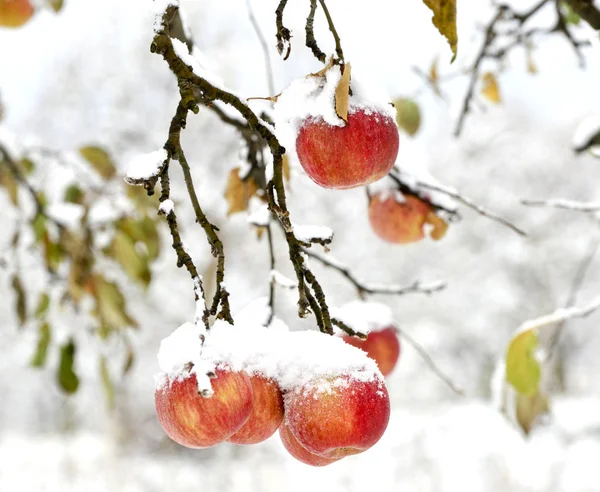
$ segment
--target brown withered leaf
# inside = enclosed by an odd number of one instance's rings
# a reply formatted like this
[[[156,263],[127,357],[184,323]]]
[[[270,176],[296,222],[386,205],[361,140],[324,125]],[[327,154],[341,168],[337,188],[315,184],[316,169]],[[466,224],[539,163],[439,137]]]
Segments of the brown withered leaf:
[[[548,397],[542,393],[538,392],[532,395],[518,394],[516,404],[516,414],[517,420],[522,430],[528,435],[536,423],[537,418],[549,411],[549,404]]]
[[[230,171],[225,192],[225,197],[228,204],[228,210],[227,215],[247,210],[250,198],[256,194],[259,188],[254,180],[250,177],[244,181],[239,177],[239,166]]]
[[[11,285],[15,293],[16,300],[15,303],[15,310],[18,318],[19,324],[21,327],[25,324],[27,316],[27,305],[25,292],[20,278],[18,275],[14,275],[11,281]]]
[[[18,183],[11,173],[6,170],[3,166],[0,166],[0,186],[5,188],[13,205],[18,206],[18,195],[19,187]]]
[[[434,25],[443,36],[447,39],[453,54],[452,62],[454,61],[457,55],[457,45],[458,41],[456,21],[457,16],[456,11],[456,0],[423,0],[424,4],[434,13],[432,21]]]
[[[447,232],[448,226],[447,222],[437,215],[434,211],[430,211],[427,216],[425,222],[433,226],[430,232],[430,236],[433,240],[437,241],[443,238]]]
[[[347,123],[349,100],[349,95],[351,75],[351,67],[350,63],[341,66],[342,74],[335,91],[335,106],[336,114]]]
[[[501,102],[501,97],[497,80],[495,76],[492,72],[485,72],[482,76],[482,85],[481,94],[487,99],[492,102],[497,104]]]

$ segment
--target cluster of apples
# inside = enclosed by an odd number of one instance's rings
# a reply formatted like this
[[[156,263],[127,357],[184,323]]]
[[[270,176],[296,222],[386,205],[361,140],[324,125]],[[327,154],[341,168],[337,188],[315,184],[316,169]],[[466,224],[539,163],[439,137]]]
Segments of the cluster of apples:
[[[243,347],[235,357],[239,362],[232,365],[230,360],[214,361],[214,370],[206,369],[202,361],[183,364],[174,373],[163,372],[156,382],[155,401],[158,419],[167,435],[181,445],[192,448],[206,448],[225,442],[247,445],[262,442],[279,430],[281,441],[288,452],[303,463],[315,466],[323,466],[369,449],[381,438],[387,426],[390,413],[389,396],[382,376],[369,359],[335,337],[310,332],[309,343],[294,352],[293,345],[302,345],[303,336],[297,333],[271,334],[267,328],[259,327],[244,341],[238,341],[239,347],[252,338],[261,338],[254,348]],[[225,333],[222,344],[231,342],[234,347],[225,349],[229,355],[236,351],[234,335],[244,336],[247,330],[219,325],[215,337],[219,337],[219,328]],[[327,354],[335,359],[340,350],[343,358],[349,354],[353,361],[346,370],[328,369]],[[303,352],[320,340],[327,348],[307,365],[301,360]],[[210,355],[213,326],[203,349]],[[176,351],[186,352],[180,341]],[[279,363],[282,368],[273,370]],[[191,336],[187,341],[196,342]],[[259,367],[272,368],[263,371]]]
[[[295,146],[299,162],[309,177],[317,184],[325,188],[336,189],[347,189],[372,184],[387,175],[396,161],[399,148],[399,133],[392,104],[379,101],[375,104],[357,97],[350,97],[347,113],[337,121],[328,115],[329,106],[334,105],[337,113],[340,84],[335,89],[335,99],[324,98],[322,94],[327,92],[330,75],[341,69],[331,65],[319,73],[306,76],[309,81],[305,94],[293,94],[300,99],[304,96],[309,108],[313,99],[325,99],[325,103],[320,104],[295,124],[297,128]],[[397,194],[382,192],[370,197],[368,216],[372,229],[380,238],[391,243],[402,244],[418,241],[425,238],[425,224],[439,225],[440,220],[429,202],[416,195],[405,195],[399,200]],[[313,82],[315,77],[325,78],[319,83]],[[405,105],[399,103],[398,110],[406,110]],[[431,234],[432,239],[439,239],[440,234]],[[279,96],[278,103],[286,93],[289,88]],[[293,93],[295,87],[293,83],[290,87]],[[310,80],[315,86],[311,87]]]
[[[29,0],[0,0],[0,27],[11,27],[13,28],[22,26],[32,17],[35,11],[34,8]]]

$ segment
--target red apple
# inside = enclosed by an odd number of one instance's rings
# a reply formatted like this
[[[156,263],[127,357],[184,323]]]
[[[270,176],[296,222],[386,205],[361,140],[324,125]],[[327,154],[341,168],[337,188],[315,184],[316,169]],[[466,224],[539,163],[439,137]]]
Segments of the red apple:
[[[346,335],[343,337],[344,341],[366,352],[367,356],[374,360],[377,364],[381,373],[385,376],[389,375],[394,368],[398,360],[400,352],[400,344],[395,328],[390,326],[380,330],[370,332],[365,340]]]
[[[329,458],[312,453],[303,447],[293,435],[286,423],[283,423],[280,428],[279,434],[282,442],[286,450],[296,459],[306,464],[313,466],[325,466],[341,459],[341,457],[337,458]]]
[[[250,377],[253,393],[253,400],[252,411],[248,419],[237,432],[227,439],[230,442],[238,444],[253,444],[261,442],[270,437],[280,426],[284,416],[283,397],[278,385],[275,381],[259,376],[255,375]]]
[[[289,391],[285,397],[286,422],[297,441],[310,452],[328,458],[341,458],[345,456],[360,453],[371,447],[381,438],[388,424],[390,412],[390,403],[388,393],[384,382],[378,378],[367,381],[361,381],[345,375],[334,378],[321,378],[308,385]]]
[[[25,24],[34,14],[34,9],[29,0],[0,0],[0,26],[9,27],[19,27]]]
[[[378,236],[388,242],[400,244],[415,242],[424,238],[424,226],[427,221],[432,208],[430,204],[412,195],[404,195],[405,202],[398,202],[393,194],[387,195],[376,195],[371,198],[368,211],[371,227]]]
[[[297,155],[302,166],[310,178],[316,183],[325,188],[346,189],[369,184],[382,178],[390,171],[397,157],[399,145],[398,129],[393,119],[387,115],[377,112],[360,109],[348,114],[346,126],[341,127],[329,125],[324,119],[311,117],[303,122],[297,135],[296,144]]]
[[[252,411],[252,386],[249,378],[244,372],[233,372],[223,369],[216,369],[216,378],[211,379],[213,395],[207,398],[200,395],[195,374],[176,379],[158,387],[155,392],[155,401],[158,420],[169,437],[183,446],[194,448],[203,448],[212,446],[223,441],[239,430],[249,417]]]

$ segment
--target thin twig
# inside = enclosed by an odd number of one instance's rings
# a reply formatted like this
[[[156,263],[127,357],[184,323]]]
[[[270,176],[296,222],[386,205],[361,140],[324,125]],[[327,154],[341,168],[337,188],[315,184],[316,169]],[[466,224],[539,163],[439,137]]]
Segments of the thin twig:
[[[344,61],[344,57],[339,36],[336,30],[329,12],[324,0],[319,0],[319,2],[327,19],[328,24],[330,31],[331,31],[335,41],[336,51],[339,60],[343,65]]]
[[[406,342],[413,347],[433,372],[457,395],[464,396],[464,390],[461,385],[456,383],[447,375],[444,372],[435,362],[423,346],[421,345],[413,338],[400,328],[396,327],[395,329]]]
[[[275,86],[273,78],[273,72],[267,43],[265,38],[255,17],[251,4],[251,0],[246,0],[246,2],[249,18],[260,43],[264,55],[265,61],[265,65],[267,77],[267,82],[270,96],[275,94]]]
[[[306,45],[313,53],[313,54],[320,62],[325,63],[326,61],[326,54],[320,50],[314,35],[314,21],[317,5],[317,0],[310,0],[310,11],[306,21],[305,29],[306,35]]]
[[[583,202],[564,199],[533,200],[524,199],[520,203],[528,206],[549,207],[553,208],[583,212],[596,212],[600,211],[600,202]]]

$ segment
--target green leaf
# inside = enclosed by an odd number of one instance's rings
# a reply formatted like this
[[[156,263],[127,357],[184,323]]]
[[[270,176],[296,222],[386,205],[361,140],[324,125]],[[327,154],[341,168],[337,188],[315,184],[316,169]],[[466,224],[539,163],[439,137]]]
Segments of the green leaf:
[[[423,0],[424,4],[434,13],[432,21],[434,25],[443,36],[447,39],[453,54],[452,62],[454,61],[457,55],[457,46],[458,40],[456,24],[456,0]]]
[[[64,0],[50,0],[50,5],[56,13],[57,12],[58,12],[63,8],[64,4]]]
[[[537,393],[541,374],[541,368],[539,363],[535,356],[535,350],[537,349],[538,339],[536,332],[532,329],[517,334],[510,342],[506,354],[506,380],[520,393],[524,395],[533,395]]]
[[[146,215],[140,219],[134,219],[130,217],[125,218],[119,221],[117,225],[117,229],[121,230],[136,242],[141,242],[145,244],[147,249],[150,260],[155,260],[160,253],[160,240],[157,227],[157,221]]]
[[[525,434],[529,434],[533,427],[538,417],[549,411],[549,402],[547,396],[541,393],[537,392],[532,395],[526,395],[520,394],[517,396],[516,407],[516,416],[519,424]]]
[[[406,98],[399,98],[393,101],[396,109],[396,121],[399,127],[411,136],[412,136],[417,132],[420,127],[421,121],[421,114],[419,106],[414,100]]]
[[[79,149],[81,154],[94,168],[104,179],[111,179],[116,173],[116,167],[112,161],[112,160],[107,152],[101,148],[93,146],[87,146]]]
[[[48,348],[51,340],[51,334],[50,325],[46,322],[42,322],[39,327],[39,332],[37,345],[35,353],[30,364],[34,367],[43,367],[46,361]]]
[[[65,191],[64,197],[64,201],[68,203],[83,204],[85,198],[84,193],[79,186],[72,184]]]
[[[76,351],[76,346],[71,338],[67,343],[60,348],[60,360],[57,377],[59,384],[65,392],[72,394],[77,391],[79,384],[79,379],[77,375],[74,371],[74,359]]]
[[[147,192],[143,187],[139,186],[132,186],[124,182],[123,184],[126,188],[126,193],[129,198],[133,201],[137,210],[142,213],[145,213],[150,210],[154,211],[155,215],[159,204],[158,197],[155,195],[149,196]]]
[[[34,163],[31,159],[27,158],[22,158],[18,163],[26,176],[30,175],[35,169],[35,165]]]
[[[109,255],[117,260],[123,269],[132,279],[141,283],[147,287],[151,279],[148,257],[142,254],[136,249],[134,241],[128,235],[118,229],[110,245],[106,250],[105,254]]]
[[[36,243],[39,243],[43,237],[46,231],[46,218],[42,213],[37,213],[32,221],[31,225],[33,229]]]
[[[42,319],[45,315],[48,309],[50,301],[49,295],[45,292],[40,294],[35,312],[35,317],[38,319]]]
[[[96,308],[94,313],[98,318],[101,323],[101,335],[106,336],[112,331],[117,331],[128,326],[136,327],[137,323],[127,314],[125,299],[116,283],[106,281],[102,275],[95,275],[92,280],[93,292],[96,299]]]
[[[43,235],[42,239],[42,243],[44,248],[44,257],[47,267],[49,271],[56,272],[62,260],[63,254],[62,248],[59,243],[56,243],[50,240],[47,230]]]
[[[26,297],[24,289],[20,278],[18,275],[14,275],[11,280],[11,284],[16,296],[15,308],[19,323],[21,327],[25,324],[27,316],[27,312]]]
[[[101,357],[100,362],[100,371],[102,383],[108,407],[112,410],[115,404],[115,389],[108,369],[107,362],[105,357]]]
[[[573,25],[580,25],[581,18],[571,7],[565,0],[560,2],[560,7],[563,17],[565,23]]]

